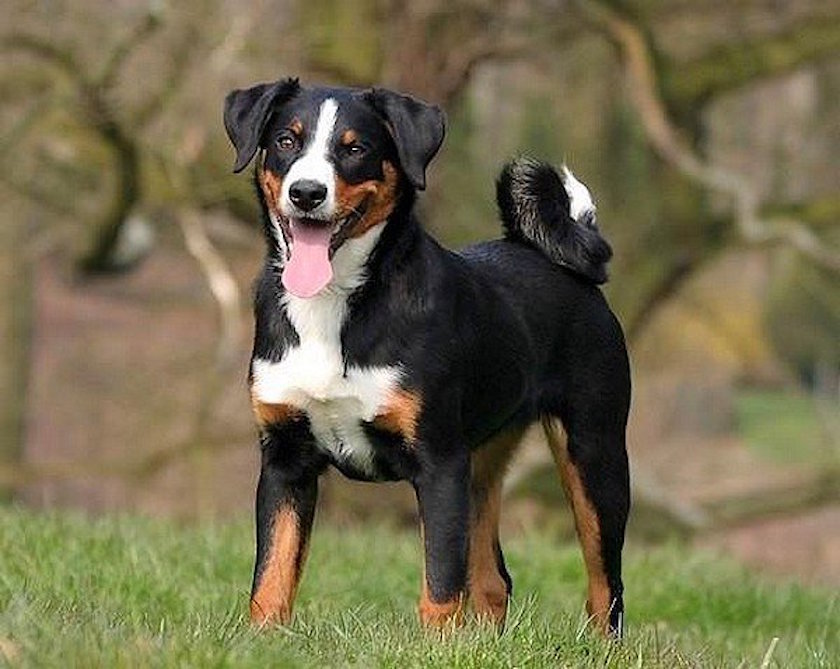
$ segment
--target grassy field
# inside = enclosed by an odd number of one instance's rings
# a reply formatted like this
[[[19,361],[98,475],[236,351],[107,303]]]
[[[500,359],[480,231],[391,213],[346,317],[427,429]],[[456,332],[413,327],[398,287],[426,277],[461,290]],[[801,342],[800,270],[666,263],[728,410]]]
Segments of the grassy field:
[[[587,632],[582,615],[582,569],[576,546],[559,544],[549,537],[533,535],[507,541],[515,592],[508,627],[502,636],[474,622],[442,640],[419,629],[414,615],[420,564],[417,539],[413,534],[387,528],[317,528],[294,624],[288,628],[256,632],[245,622],[252,544],[249,524],[187,526],[130,517],[91,520],[65,513],[44,515],[17,509],[0,510],[0,665],[82,667],[156,666],[241,667],[634,667],[840,667],[840,605],[837,594],[762,581],[733,564],[674,545],[655,549],[631,546],[627,549],[627,637],[622,644],[606,643]],[[770,657],[764,657],[775,636],[779,639]]]

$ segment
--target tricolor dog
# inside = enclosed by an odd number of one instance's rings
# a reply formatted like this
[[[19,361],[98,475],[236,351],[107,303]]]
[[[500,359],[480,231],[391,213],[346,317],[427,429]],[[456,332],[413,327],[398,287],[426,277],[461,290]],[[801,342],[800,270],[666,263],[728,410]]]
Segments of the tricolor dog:
[[[444,138],[444,117],[439,108],[388,90],[308,87],[291,78],[230,93],[225,100],[224,123],[236,151],[235,171],[241,171],[256,157],[256,187],[263,210],[267,255],[255,294],[255,338],[249,376],[253,409],[259,425],[262,462],[256,501],[257,547],[250,611],[256,623],[289,621],[307,549],[320,475],[331,465],[350,478],[368,481],[408,480],[416,491],[426,560],[418,613],[426,626],[460,622],[467,601],[478,615],[503,625],[511,590],[498,533],[503,473],[527,426],[541,422],[574,513],[588,576],[587,608],[595,624],[607,634],[621,635],[623,609],[621,555],[630,499],[625,433],[630,395],[629,365],[621,329],[596,284],[604,283],[611,249],[597,231],[590,191],[567,170],[521,158],[505,167],[496,186],[504,237],[455,252],[444,248],[421,227],[413,210],[417,192],[425,188],[425,171]]]

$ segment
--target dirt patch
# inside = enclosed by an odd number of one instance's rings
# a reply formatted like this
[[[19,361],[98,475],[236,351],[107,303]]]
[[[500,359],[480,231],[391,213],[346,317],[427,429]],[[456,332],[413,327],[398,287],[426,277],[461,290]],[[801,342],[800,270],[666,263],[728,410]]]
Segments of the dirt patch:
[[[776,575],[794,577],[801,581],[816,584],[840,585],[840,505],[831,505],[804,513],[762,521],[743,527],[726,531],[698,540],[698,545],[726,552],[751,565]]]
[[[249,342],[243,341],[238,363],[218,379],[221,389],[209,408],[210,419],[203,434],[195,431],[214,357],[218,325],[215,306],[194,260],[181,248],[168,245],[157,250],[139,269],[125,275],[81,281],[60,258],[45,259],[36,266],[34,320],[24,458],[29,465],[80,469],[96,465],[97,474],[54,478],[28,486],[21,496],[37,506],[72,506],[94,511],[129,510],[195,515],[243,510],[251,505],[257,455],[246,386],[246,374]],[[149,457],[176,451],[190,451],[144,476],[121,477],[116,470]],[[257,271],[259,251],[237,257],[237,264],[245,273]],[[215,440],[212,455],[205,454],[195,440]]]

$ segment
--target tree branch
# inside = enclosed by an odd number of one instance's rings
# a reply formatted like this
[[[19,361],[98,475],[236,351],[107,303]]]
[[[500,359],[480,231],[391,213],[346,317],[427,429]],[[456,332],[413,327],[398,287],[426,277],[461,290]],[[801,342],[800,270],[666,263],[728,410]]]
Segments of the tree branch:
[[[38,188],[32,183],[18,177],[12,169],[4,169],[0,174],[0,182],[14,192],[61,215],[71,215],[76,213],[76,209],[69,203],[68,199],[57,196],[49,189]],[[8,129],[0,139],[0,157],[4,157],[14,151],[19,144],[26,138],[28,133],[46,113],[50,111],[53,104],[46,99],[50,96],[42,95],[35,99]]]
[[[682,109],[693,107],[723,92],[737,88],[753,80],[789,71],[803,64],[837,54],[840,49],[840,21],[823,19],[818,21],[813,20],[795,26],[784,33],[716,49],[697,59],[680,64],[674,68],[663,72],[663,79],[670,98]]]
[[[107,89],[112,86],[122,66],[128,57],[147,39],[153,35],[162,24],[159,14],[150,10],[146,15],[143,21],[137,24],[125,38],[116,46],[107,59],[99,74],[94,81],[100,88]]]
[[[145,104],[134,114],[134,122],[141,128],[146,126],[160,114],[170,103],[181,89],[181,85],[188,71],[192,55],[199,40],[199,33],[195,26],[190,26],[179,41],[178,46],[171,58],[171,62],[168,74],[157,94],[149,94]]]
[[[217,303],[219,309],[221,325],[216,357],[218,367],[223,370],[233,361],[238,351],[242,328],[241,317],[241,306],[242,302],[238,285],[224,259],[215,248],[207,235],[198,213],[191,209],[185,209],[178,214],[178,222],[185,240],[186,248],[199,264],[210,291]]]
[[[507,60],[523,56],[533,49],[534,43],[532,38],[525,36],[518,36],[504,37],[497,35],[492,35],[483,39],[474,40],[472,44],[453,54],[447,59],[445,65],[439,75],[440,101],[445,105],[450,105],[467,86],[476,67],[491,60]]]
[[[667,109],[659,92],[659,81],[652,57],[652,49],[643,31],[631,21],[603,3],[596,0],[576,0],[577,4],[594,25],[617,46],[625,66],[630,100],[638,115],[648,141],[658,156],[685,176],[706,188],[729,196],[733,202],[735,228],[743,241],[750,245],[765,245],[786,244],[824,268],[840,273],[840,251],[828,247],[806,226],[791,217],[762,218],[759,213],[760,202],[755,189],[743,176],[707,161],[692,150],[672,123]]]
[[[649,323],[652,316],[661,305],[677,294],[700,265],[705,261],[700,255],[693,255],[679,258],[666,269],[663,276],[658,280],[654,289],[646,294],[640,304],[626,321],[625,330],[627,341],[636,342]]]
[[[84,76],[83,70],[72,52],[61,48],[53,43],[42,39],[35,35],[24,33],[12,33],[4,37],[2,44],[6,50],[18,50],[26,52],[47,62],[55,67],[77,84],[89,85],[90,83]]]

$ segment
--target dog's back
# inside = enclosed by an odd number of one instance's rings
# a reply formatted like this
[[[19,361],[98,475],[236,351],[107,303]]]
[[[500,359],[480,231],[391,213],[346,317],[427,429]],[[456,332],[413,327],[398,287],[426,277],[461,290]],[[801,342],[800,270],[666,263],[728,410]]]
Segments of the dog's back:
[[[536,417],[555,408],[543,403],[556,400],[557,390],[566,383],[576,363],[587,359],[589,352],[613,359],[602,361],[610,369],[626,367],[626,354],[622,330],[597,285],[607,281],[606,266],[613,252],[597,228],[594,204],[587,188],[564,166],[560,174],[547,164],[522,157],[505,166],[497,182],[497,202],[506,238],[476,244],[461,250],[460,255],[526,328],[518,346],[529,350],[534,359],[532,385],[534,395],[528,418]],[[591,375],[597,375],[600,369],[590,369]],[[544,393],[546,384],[552,390]]]

